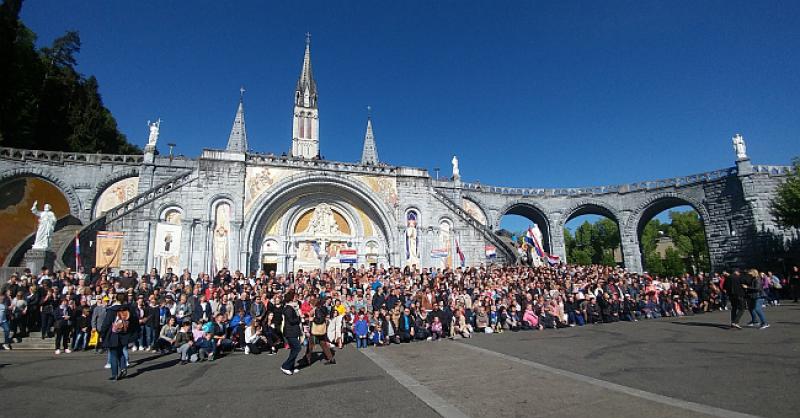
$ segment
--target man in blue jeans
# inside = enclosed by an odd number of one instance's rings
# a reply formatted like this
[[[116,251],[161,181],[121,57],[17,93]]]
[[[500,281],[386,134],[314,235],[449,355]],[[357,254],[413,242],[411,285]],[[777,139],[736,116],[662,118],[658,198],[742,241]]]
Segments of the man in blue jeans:
[[[4,339],[3,348],[10,351],[10,345],[11,341],[10,334],[10,328],[8,319],[8,315],[10,311],[8,307],[5,302],[5,295],[0,293],[0,328],[2,328],[4,333]]]
[[[127,363],[123,351],[129,343],[133,342],[137,334],[139,321],[135,309],[126,303],[126,294],[122,293],[116,294],[114,304],[108,308],[100,333],[105,346],[109,351],[109,357],[112,375],[108,380],[117,380],[123,378],[127,373]]]

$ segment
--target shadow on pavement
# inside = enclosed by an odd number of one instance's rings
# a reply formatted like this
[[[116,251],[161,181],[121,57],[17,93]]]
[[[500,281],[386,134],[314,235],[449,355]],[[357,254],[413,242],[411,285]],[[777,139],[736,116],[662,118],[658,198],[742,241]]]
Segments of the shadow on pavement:
[[[702,322],[681,322],[673,321],[672,324],[680,325],[684,326],[705,327],[710,327],[714,328],[725,329],[725,330],[730,329],[730,325],[716,323]]]

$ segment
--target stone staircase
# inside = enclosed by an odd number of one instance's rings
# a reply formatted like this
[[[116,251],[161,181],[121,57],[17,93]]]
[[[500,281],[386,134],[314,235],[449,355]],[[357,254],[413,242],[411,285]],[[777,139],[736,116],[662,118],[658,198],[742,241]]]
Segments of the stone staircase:
[[[455,202],[438,189],[434,188],[434,197],[436,198],[470,225],[481,232],[483,236],[497,248],[497,261],[500,262],[504,261],[513,264],[516,260],[516,250],[504,241],[492,231],[468,213]]]
[[[136,210],[156,200],[169,193],[197,180],[197,175],[191,170],[180,174],[156,185],[152,188],[136,195],[132,198],[109,210],[100,216],[94,219],[77,232],[81,247],[87,249],[91,248],[90,243],[96,239],[96,233],[105,229],[115,221]],[[84,265],[94,265],[94,254],[90,251],[83,254]],[[66,252],[60,252],[60,260],[68,256]]]
[[[64,255],[69,254],[74,260],[74,243],[75,237],[82,228],[82,225],[68,225],[53,233],[51,244],[51,248],[56,249],[55,254]],[[55,270],[63,270],[68,267],[64,261],[64,257],[58,257],[55,259],[54,266]]]
[[[49,338],[41,339],[41,333],[37,331],[38,332],[30,332],[29,336],[23,338],[21,343],[17,343],[15,338],[11,345],[12,350],[55,350],[55,338]]]

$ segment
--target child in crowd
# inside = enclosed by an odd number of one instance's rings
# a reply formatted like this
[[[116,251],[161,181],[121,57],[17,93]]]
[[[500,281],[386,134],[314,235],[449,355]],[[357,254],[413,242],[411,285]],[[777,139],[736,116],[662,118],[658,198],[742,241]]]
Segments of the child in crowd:
[[[385,336],[382,329],[382,327],[379,323],[375,325],[373,330],[370,336],[370,340],[374,346],[383,346],[384,344]]]
[[[366,315],[362,310],[358,315],[354,327],[354,331],[356,336],[356,340],[357,348],[366,348],[369,329],[369,326]]]

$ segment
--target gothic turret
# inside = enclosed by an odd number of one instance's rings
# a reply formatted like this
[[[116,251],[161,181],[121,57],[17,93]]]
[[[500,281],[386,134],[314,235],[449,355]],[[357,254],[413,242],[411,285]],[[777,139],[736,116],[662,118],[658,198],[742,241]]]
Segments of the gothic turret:
[[[240,99],[237,111],[229,137],[226,149],[227,151],[242,152],[248,152],[248,146],[244,115],[243,104],[243,96],[244,90],[243,86],[240,90]]]
[[[361,163],[364,164],[377,165],[379,161],[378,154],[373,133],[372,125],[371,121],[371,117],[368,117],[367,125],[363,148],[362,152]]]
[[[313,78],[310,55],[310,35],[307,34],[304,58],[300,76],[297,82],[294,101],[292,149],[292,156],[310,159],[319,157],[319,129],[316,82]]]

